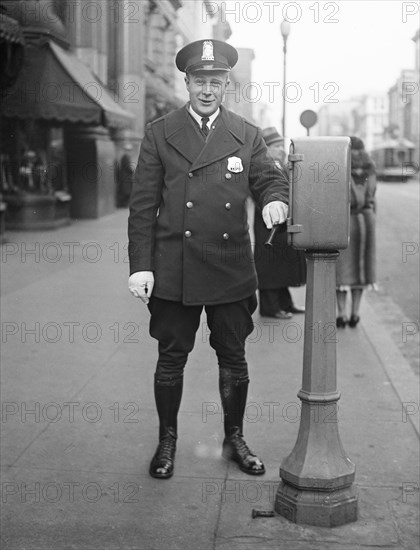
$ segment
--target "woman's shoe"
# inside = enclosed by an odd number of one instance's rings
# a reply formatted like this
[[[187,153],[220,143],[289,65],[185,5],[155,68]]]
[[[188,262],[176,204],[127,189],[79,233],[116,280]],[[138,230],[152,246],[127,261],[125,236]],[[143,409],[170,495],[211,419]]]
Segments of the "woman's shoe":
[[[289,307],[287,311],[291,312],[292,314],[296,314],[305,313],[305,308],[300,306],[292,305],[293,306]]]
[[[353,328],[356,327],[360,320],[360,316],[358,315],[351,315],[348,325]]]
[[[270,313],[260,312],[260,316],[267,317],[279,319],[290,319],[294,316],[291,312],[283,310],[279,310],[278,312],[274,313]]]
[[[347,318],[342,316],[340,316],[336,318],[336,324],[337,328],[345,328],[345,327],[348,322]]]
[[[294,316],[293,315],[290,311],[280,310],[274,315],[275,318],[280,319],[290,319]]]

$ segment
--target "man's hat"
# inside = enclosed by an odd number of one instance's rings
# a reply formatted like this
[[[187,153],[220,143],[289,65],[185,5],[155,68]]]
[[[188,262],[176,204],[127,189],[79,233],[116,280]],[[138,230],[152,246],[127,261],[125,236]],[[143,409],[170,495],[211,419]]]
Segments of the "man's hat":
[[[269,127],[262,130],[262,136],[267,146],[277,142],[284,142],[284,138],[279,134],[275,127]]]
[[[182,48],[178,53],[175,60],[177,68],[181,71],[190,73],[202,70],[207,71],[229,71],[236,63],[238,59],[238,53],[235,48],[223,41],[209,39],[196,41],[189,44]]]

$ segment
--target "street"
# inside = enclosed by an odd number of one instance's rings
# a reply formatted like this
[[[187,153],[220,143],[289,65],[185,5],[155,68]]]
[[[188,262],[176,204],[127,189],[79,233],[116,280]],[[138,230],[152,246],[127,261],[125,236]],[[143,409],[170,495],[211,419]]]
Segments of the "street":
[[[413,180],[408,183],[399,183],[379,182],[377,190],[378,212],[377,216],[378,274],[378,279],[385,292],[391,296],[407,315],[407,319],[419,322],[419,288],[415,282],[419,280],[419,185],[418,181]]]
[[[378,182],[376,195],[377,199],[377,280],[379,288],[378,293],[370,292],[366,295],[387,326],[400,350],[407,359],[415,372],[419,374],[419,283],[419,184],[418,180],[412,180],[407,183],[387,182]]]

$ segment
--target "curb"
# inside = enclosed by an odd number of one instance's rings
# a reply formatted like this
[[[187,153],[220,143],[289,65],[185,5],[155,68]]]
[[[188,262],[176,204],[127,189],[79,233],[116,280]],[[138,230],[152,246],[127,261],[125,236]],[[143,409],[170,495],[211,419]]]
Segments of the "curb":
[[[368,341],[372,347],[392,386],[402,405],[402,421],[407,422],[409,420],[418,436],[420,436],[420,416],[419,411],[420,393],[419,380],[415,374],[407,361],[382,325],[380,320],[366,299],[363,301],[363,327]]]

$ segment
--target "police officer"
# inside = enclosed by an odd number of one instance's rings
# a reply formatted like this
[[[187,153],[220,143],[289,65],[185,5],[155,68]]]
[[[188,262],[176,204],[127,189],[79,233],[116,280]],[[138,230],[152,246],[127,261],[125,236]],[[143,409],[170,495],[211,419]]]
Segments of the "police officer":
[[[189,44],[179,51],[176,57],[176,67],[184,73],[189,102],[184,106],[148,124],[141,148],[130,203],[129,229],[130,293],[148,304],[150,312],[150,333],[158,342],[159,354],[155,374],[154,390],[159,422],[159,443],[150,465],[149,474],[157,478],[169,478],[173,475],[177,436],[177,417],[182,395],[184,366],[193,347],[203,306],[206,312],[211,346],[216,352],[219,368],[219,386],[224,416],[223,457],[236,462],[241,470],[254,476],[265,473],[264,464],[245,442],[242,431],[249,379],[245,351],[245,339],[253,330],[252,314],[256,308],[257,283],[246,216],[246,200],[250,193],[261,207],[267,227],[284,222],[287,216],[288,182],[269,156],[259,128],[221,106],[229,81],[229,71],[237,62],[238,52],[227,43],[215,40],[200,40]]]

